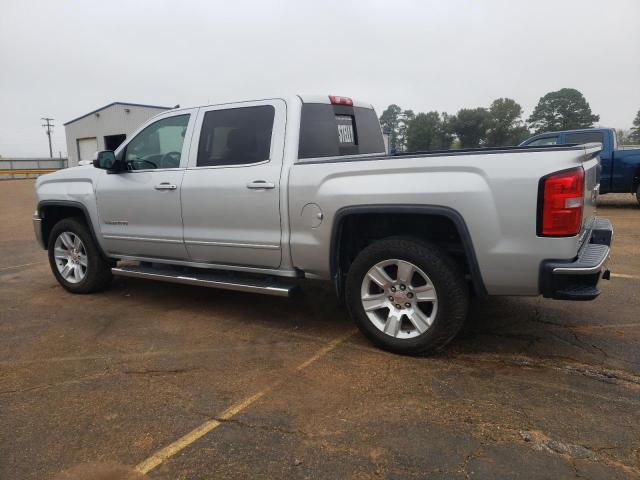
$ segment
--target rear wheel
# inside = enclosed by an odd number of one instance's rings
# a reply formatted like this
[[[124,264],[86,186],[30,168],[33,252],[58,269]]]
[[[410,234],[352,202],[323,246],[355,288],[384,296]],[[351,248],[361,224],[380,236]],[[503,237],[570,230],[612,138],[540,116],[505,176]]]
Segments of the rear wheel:
[[[347,304],[351,315],[362,332],[375,344],[383,348],[397,353],[410,354],[432,352],[441,349],[456,335],[466,318],[468,305],[468,288],[461,273],[451,258],[435,245],[412,238],[389,238],[374,243],[362,251],[353,262],[347,276],[346,293]]]
[[[90,232],[84,222],[74,218],[68,218],[58,222],[51,231],[48,243],[49,262],[53,273],[60,284],[67,290],[73,293],[89,293],[105,289],[109,284],[112,278],[111,269],[111,263],[104,259],[100,253]]]

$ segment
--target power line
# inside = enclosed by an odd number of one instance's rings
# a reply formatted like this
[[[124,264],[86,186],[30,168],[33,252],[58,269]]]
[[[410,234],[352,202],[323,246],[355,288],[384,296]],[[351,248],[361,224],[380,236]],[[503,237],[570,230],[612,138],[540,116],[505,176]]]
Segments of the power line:
[[[43,117],[45,118],[41,118],[42,121],[43,119],[46,123],[41,126],[46,128],[46,134],[48,137],[50,154],[50,158],[53,158],[52,149],[51,132],[54,125],[51,122],[55,119],[51,118]]]

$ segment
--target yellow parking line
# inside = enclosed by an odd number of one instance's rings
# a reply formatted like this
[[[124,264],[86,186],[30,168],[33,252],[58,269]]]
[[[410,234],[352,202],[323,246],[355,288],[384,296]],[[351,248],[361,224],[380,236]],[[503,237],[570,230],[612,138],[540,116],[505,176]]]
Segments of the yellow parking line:
[[[188,446],[219,426],[222,422],[230,419],[250,406],[262,397],[284,382],[285,378],[276,381],[254,394],[234,404],[228,408],[216,419],[210,419],[172,443],[161,449],[148,458],[137,465],[134,469],[143,474],[147,473]],[[312,356],[297,366],[293,371],[298,372],[308,367],[333,350],[352,335],[356,332],[352,330],[347,333],[339,336],[332,340],[320,349]]]
[[[640,279],[640,276],[634,275],[625,274],[611,273],[611,277],[621,278],[634,279]]]
[[[26,174],[42,174],[51,173],[57,171],[57,169],[12,169],[4,169],[0,171],[0,175],[5,175]]]

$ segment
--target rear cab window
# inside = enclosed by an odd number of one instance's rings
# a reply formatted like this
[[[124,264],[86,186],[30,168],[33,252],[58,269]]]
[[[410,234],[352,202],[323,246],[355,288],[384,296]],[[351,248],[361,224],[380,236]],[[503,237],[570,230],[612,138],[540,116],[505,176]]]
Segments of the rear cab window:
[[[310,103],[303,103],[302,107],[298,158],[303,159],[322,158],[371,154],[385,154],[385,149],[383,139],[378,119],[374,110],[370,108],[340,104]]]
[[[596,143],[604,143],[603,136],[603,132],[599,131],[590,131],[592,132],[587,132],[567,133],[565,136],[565,143],[570,144],[583,144],[595,142]]]
[[[549,136],[538,138],[526,144],[526,146],[537,146],[554,145],[558,144],[558,139],[560,138],[557,135],[553,136]]]

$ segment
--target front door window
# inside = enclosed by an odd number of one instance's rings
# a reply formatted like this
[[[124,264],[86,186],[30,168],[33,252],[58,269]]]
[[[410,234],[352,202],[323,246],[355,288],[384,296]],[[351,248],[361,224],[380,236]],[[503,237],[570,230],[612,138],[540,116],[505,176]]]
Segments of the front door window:
[[[128,170],[141,170],[179,168],[184,138],[190,115],[186,114],[164,118],[148,126],[137,135],[126,147],[124,154],[125,162]]]

